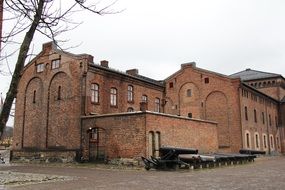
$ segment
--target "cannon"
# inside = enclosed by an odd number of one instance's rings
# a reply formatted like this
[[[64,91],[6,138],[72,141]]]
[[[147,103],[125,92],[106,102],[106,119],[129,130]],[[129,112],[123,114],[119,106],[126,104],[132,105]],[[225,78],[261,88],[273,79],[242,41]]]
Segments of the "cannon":
[[[264,155],[267,153],[264,151],[254,150],[246,149],[242,149],[238,152],[241,154],[257,155],[262,155],[260,154]]]
[[[165,147],[161,147],[159,150],[160,156],[160,158],[151,157],[149,158],[142,157],[142,159],[145,165],[145,169],[149,170],[151,168],[163,170],[164,169],[175,169],[183,167],[189,167],[189,164],[185,162],[179,158],[179,155],[188,154],[197,154],[199,150],[195,149],[187,148]]]

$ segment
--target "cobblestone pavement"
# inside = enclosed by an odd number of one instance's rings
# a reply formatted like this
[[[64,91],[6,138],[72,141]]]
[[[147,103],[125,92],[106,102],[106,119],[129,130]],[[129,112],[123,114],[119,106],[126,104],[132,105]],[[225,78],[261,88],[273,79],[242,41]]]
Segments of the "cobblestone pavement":
[[[202,189],[200,190],[209,189],[213,190],[224,189],[256,189],[260,190],[265,189],[285,189],[285,157],[266,157],[262,158],[258,158],[256,162],[242,165],[224,167],[212,169],[192,170],[170,171],[146,171],[142,169],[113,169],[102,167],[94,167],[94,165],[30,165],[32,164],[25,165],[21,164],[15,165],[0,165],[0,179],[2,180],[13,177],[18,174],[23,174],[41,176],[40,179],[32,184],[12,184],[4,185],[0,183],[0,190],[5,189],[26,189],[24,190],[35,189],[82,189],[86,190],[93,189],[105,189],[103,190],[120,189],[124,190],[133,189],[151,189],[162,190]],[[50,176],[51,180],[42,181],[40,180]]]

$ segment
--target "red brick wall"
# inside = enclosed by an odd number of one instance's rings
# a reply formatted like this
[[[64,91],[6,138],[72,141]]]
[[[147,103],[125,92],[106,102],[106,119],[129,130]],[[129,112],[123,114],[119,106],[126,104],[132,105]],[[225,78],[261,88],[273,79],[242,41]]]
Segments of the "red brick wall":
[[[80,129],[81,101],[80,97],[81,85],[80,81],[83,71],[80,62],[87,64],[85,59],[80,57],[76,59],[68,55],[62,54],[61,57],[53,47],[51,43],[43,44],[43,51],[25,67],[20,82],[16,102],[16,106],[13,147],[14,150],[19,150],[23,148],[28,148],[45,149],[46,147],[53,148],[80,149]],[[61,60],[60,68],[55,69],[51,69],[52,60],[60,58]],[[39,73],[36,72],[36,64],[40,63],[45,63],[44,71]],[[61,100],[57,99],[58,86],[61,86]],[[36,91],[36,95],[35,104],[33,101],[34,91]]]
[[[140,104],[142,95],[147,95],[148,99],[148,110],[155,111],[155,98],[162,100],[164,88],[160,86],[153,85],[146,82],[141,82],[140,80],[136,80],[128,76],[114,73],[114,72],[105,71],[101,71],[93,68],[89,68],[89,71],[87,75],[86,91],[87,99],[87,109],[86,114],[93,113],[103,114],[108,113],[114,113],[127,112],[127,109],[130,107],[134,109],[134,111],[140,111]],[[90,91],[92,83],[97,83],[99,86],[99,104],[91,103],[91,91]],[[110,105],[110,88],[116,88],[118,95],[118,106],[114,107]],[[132,85],[134,90],[134,102],[128,102],[127,95],[128,85]]]
[[[268,137],[273,134],[274,140],[274,148],[271,148],[271,152],[275,150],[281,151],[280,142],[280,134],[279,130],[276,125],[276,118],[278,121],[278,106],[275,102],[270,99],[260,95],[260,94],[253,91],[247,88],[242,89],[247,92],[245,96],[245,91],[242,95],[242,91],[240,92],[241,96],[241,108],[242,126],[243,133],[242,131],[243,137],[243,148],[253,149],[260,150],[269,151],[268,144]],[[249,147],[247,147],[246,133],[250,133],[250,140]],[[245,115],[245,105],[247,108],[248,116],[248,120],[246,120]],[[257,121],[255,123],[254,112],[254,108],[256,112]],[[263,135],[266,135],[266,142],[264,143],[264,139]],[[256,141],[256,133],[258,136],[258,144]],[[264,124],[263,122],[262,111],[264,114]],[[271,118],[271,124],[270,126],[269,114]],[[266,144],[266,149],[264,145],[264,144]],[[259,145],[257,148],[257,144]]]
[[[100,116],[87,118],[83,119],[82,139],[83,149],[83,157],[88,159],[89,155],[89,136],[87,132],[89,128],[97,127],[105,130],[105,142],[98,142],[105,145],[105,156],[108,156],[110,158],[120,158],[118,157],[127,158],[138,158],[141,156],[145,155],[146,150],[145,133],[145,114],[137,114],[131,113],[129,114],[124,114]]]
[[[192,113],[192,117],[210,120],[218,122],[219,147],[226,151],[237,152],[241,146],[241,138],[239,98],[238,89],[240,84],[240,80],[234,80],[220,74],[197,68],[194,64],[183,64],[180,70],[166,80],[166,100],[168,101],[165,109],[167,113],[175,114],[184,116],[188,116],[188,113]],[[186,97],[187,88],[191,89],[193,96],[191,97]],[[170,83],[173,83],[173,87],[170,89]],[[208,83],[204,82],[209,79]]]
[[[129,113],[113,115],[112,114],[97,116],[83,118],[83,130],[82,132],[83,136],[82,140],[83,144],[83,154],[86,159],[89,155],[89,137],[87,133],[88,129],[94,127],[104,128],[106,135],[106,146],[105,150],[106,154],[109,158],[115,158],[119,157],[128,158],[140,158],[140,156],[149,156],[148,151],[148,134],[151,130],[155,132],[159,131],[161,135],[161,146],[173,146],[191,148],[198,148],[202,152],[214,152],[218,150],[216,123],[192,120],[187,118],[181,118],[173,116],[147,112],[140,112],[138,113]]]
[[[194,148],[199,150],[199,153],[204,153],[217,152],[218,148],[217,128],[217,124],[201,120],[197,120],[172,116],[153,113],[146,113],[146,126],[147,147],[149,147],[148,142],[149,142],[148,137],[149,139],[148,133],[151,131],[156,132],[160,132],[161,146],[170,146],[186,148]]]

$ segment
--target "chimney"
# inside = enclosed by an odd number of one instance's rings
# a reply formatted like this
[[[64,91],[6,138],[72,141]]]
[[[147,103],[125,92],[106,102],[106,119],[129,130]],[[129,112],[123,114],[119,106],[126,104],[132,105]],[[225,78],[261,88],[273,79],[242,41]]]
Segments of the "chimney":
[[[191,62],[187,63],[181,64],[181,68],[190,67],[196,67],[196,63],[194,62]]]
[[[129,69],[131,70],[127,70],[126,73],[130,75],[138,75],[139,73],[138,69]]]
[[[51,51],[49,50],[56,49],[56,47],[53,41],[45,43],[42,45],[42,50]]]
[[[91,55],[87,55],[87,59],[89,63],[93,63],[93,61],[94,57]]]
[[[106,60],[102,60],[101,62],[100,60],[100,65],[103,67],[109,68],[108,63],[110,63]]]

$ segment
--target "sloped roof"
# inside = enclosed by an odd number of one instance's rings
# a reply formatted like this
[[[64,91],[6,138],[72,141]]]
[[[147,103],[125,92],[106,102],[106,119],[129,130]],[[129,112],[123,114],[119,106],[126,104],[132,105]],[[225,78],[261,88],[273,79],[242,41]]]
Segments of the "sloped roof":
[[[228,75],[232,78],[241,78],[242,81],[254,80],[261,79],[269,78],[282,77],[283,79],[282,75],[273,73],[266,72],[249,69],[247,69],[233,74],[232,75]]]
[[[91,63],[88,65],[94,68],[96,68],[107,71],[121,75],[127,76],[135,79],[140,80],[144,82],[146,82],[162,87],[164,87],[163,81],[155,80],[145,76],[137,74],[136,75],[132,75],[125,72],[120,71],[112,68],[106,67],[104,67],[98,64],[92,63]]]
[[[285,103],[285,95],[281,100],[282,103]]]

